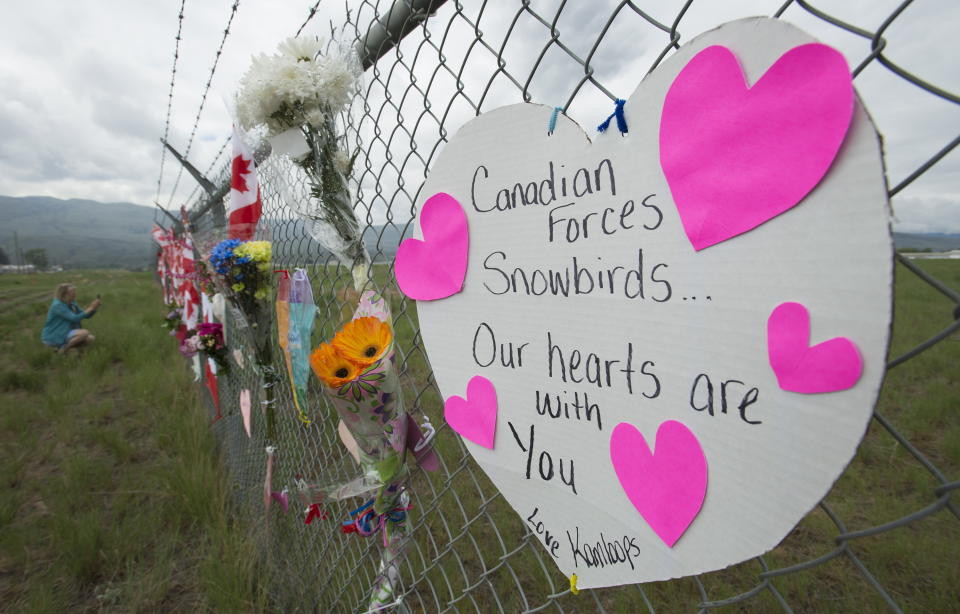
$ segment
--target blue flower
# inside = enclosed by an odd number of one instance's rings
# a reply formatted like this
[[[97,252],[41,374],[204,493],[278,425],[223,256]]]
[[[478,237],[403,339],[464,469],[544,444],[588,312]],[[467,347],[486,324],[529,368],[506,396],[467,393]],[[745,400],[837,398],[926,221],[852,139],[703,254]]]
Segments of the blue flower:
[[[241,241],[234,239],[227,239],[217,244],[213,249],[209,258],[211,263],[219,274],[225,275],[229,273],[231,267],[234,262],[234,249],[241,244]]]

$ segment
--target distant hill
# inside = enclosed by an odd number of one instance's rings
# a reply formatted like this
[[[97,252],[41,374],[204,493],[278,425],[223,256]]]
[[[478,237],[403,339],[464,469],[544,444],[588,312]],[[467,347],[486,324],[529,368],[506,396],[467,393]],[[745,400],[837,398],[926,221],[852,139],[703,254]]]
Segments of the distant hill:
[[[267,220],[274,238],[274,259],[283,265],[306,262],[324,262],[330,255],[328,251],[307,234],[302,221],[292,219],[276,220],[278,219]],[[387,261],[392,260],[401,241],[412,235],[413,225],[405,222],[399,222],[395,224],[376,225],[365,228],[362,237],[368,252],[374,261]]]
[[[17,231],[21,251],[36,248],[45,248],[50,263],[62,265],[66,268],[139,268],[151,266],[153,255],[150,233],[155,211],[151,208],[128,203],[103,203],[95,201],[75,199],[65,200],[41,196],[18,197],[0,196],[0,245],[13,261],[14,257],[13,231]]]
[[[949,234],[941,233],[919,234],[903,233],[893,232],[895,247],[899,250],[903,250],[907,251],[914,250],[946,251],[960,249],[960,234]]]
[[[14,261],[13,231],[17,231],[21,249],[42,248],[46,250],[49,262],[69,268],[152,268],[155,251],[149,232],[154,218],[154,209],[129,203],[106,203],[76,199],[64,200],[43,196],[20,197],[0,196],[0,248]],[[284,265],[299,262],[323,262],[329,253],[306,234],[302,221],[289,219],[264,220],[269,226],[275,239],[275,260]],[[381,226],[371,226],[364,230],[363,238],[368,251],[375,260],[391,260],[401,240],[412,235],[413,224],[398,222]],[[916,234],[893,232],[896,249],[942,251],[960,248],[960,234]]]
[[[21,250],[45,248],[50,263],[61,265],[65,268],[153,268],[155,249],[150,235],[155,209],[128,203],[105,203],[76,199],[64,200],[43,196],[20,197],[0,196],[0,248],[14,260],[13,231],[17,232]],[[275,239],[276,261],[283,264],[301,261],[320,262],[326,259],[328,252],[307,235],[300,220],[265,219],[263,223],[269,226]],[[401,238],[405,223],[399,223],[398,227],[393,225],[367,227],[364,231],[363,239],[371,256],[379,260],[392,258],[401,240],[410,234],[412,228]]]

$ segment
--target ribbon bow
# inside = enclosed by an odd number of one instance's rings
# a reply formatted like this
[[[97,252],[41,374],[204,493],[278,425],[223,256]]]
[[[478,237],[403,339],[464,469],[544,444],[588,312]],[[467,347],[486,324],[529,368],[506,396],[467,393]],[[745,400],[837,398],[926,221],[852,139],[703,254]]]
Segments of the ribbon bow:
[[[406,520],[406,512],[413,508],[412,504],[397,507],[382,514],[376,514],[373,508],[374,499],[370,499],[365,504],[350,512],[350,518],[342,522],[341,531],[346,534],[357,533],[365,538],[379,531],[382,533],[384,547],[388,546],[387,526],[388,522],[400,524]]]
[[[305,521],[305,525],[310,525],[313,521],[313,520],[318,518],[321,520],[329,519],[329,515],[326,511],[322,510],[320,504],[314,503],[309,505],[306,511],[307,515]]]

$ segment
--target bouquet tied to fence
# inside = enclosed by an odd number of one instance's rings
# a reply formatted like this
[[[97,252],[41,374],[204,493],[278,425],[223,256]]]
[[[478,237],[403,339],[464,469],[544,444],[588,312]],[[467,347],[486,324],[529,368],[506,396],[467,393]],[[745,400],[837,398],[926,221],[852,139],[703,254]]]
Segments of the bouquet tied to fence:
[[[189,331],[180,346],[180,352],[189,359],[199,352],[211,359],[216,363],[219,370],[224,373],[229,373],[228,351],[224,341],[223,328],[220,323],[199,323],[198,329]]]
[[[213,274],[208,263],[201,259],[194,261],[195,272],[194,270],[194,278],[200,290],[209,298],[213,298],[217,291]]]
[[[243,320],[240,326],[249,330],[254,344],[255,360],[263,378],[264,404],[267,420],[268,437],[272,438],[274,433],[274,419],[275,387],[280,379],[272,360],[271,331],[272,327],[271,278],[271,242],[265,241],[226,239],[214,246],[209,256],[209,261],[216,275],[215,281],[223,294],[238,311]]]
[[[165,305],[169,312],[164,316],[164,320],[161,326],[170,331],[169,333],[171,336],[176,334],[182,323],[182,308],[174,302],[170,302]]]
[[[254,56],[250,67],[241,80],[237,103],[237,119],[246,130],[264,126],[268,137],[299,135],[299,141],[305,141],[306,153],[292,157],[294,161],[306,174],[310,184],[310,196],[300,199],[293,198],[289,204],[304,220],[311,235],[351,269],[355,287],[360,288],[366,282],[370,259],[362,242],[362,233],[355,213],[347,179],[351,172],[354,159],[343,150],[336,130],[336,117],[347,105],[356,91],[362,71],[355,53],[351,48],[332,45],[325,53],[318,38],[294,37],[281,42],[275,54]]]
[[[369,536],[379,532],[383,546],[379,571],[371,597],[371,608],[382,607],[394,600],[399,573],[399,565],[406,542],[409,499],[403,484],[408,474],[406,463],[407,416],[402,398],[397,370],[390,312],[385,297],[366,290],[352,319],[338,332],[330,343],[323,343],[310,355],[311,366],[323,385],[323,391],[357,444],[361,475],[353,480],[316,486],[307,495],[309,502],[319,503],[325,499],[343,499],[355,496],[370,496],[369,500],[352,512],[341,528],[345,532]]]

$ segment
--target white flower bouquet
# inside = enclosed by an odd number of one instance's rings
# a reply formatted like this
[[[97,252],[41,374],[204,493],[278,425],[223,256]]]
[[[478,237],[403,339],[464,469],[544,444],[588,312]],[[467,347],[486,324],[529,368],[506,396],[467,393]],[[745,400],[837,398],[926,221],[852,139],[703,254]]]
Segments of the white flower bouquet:
[[[241,80],[237,103],[237,119],[246,130],[264,126],[268,139],[293,131],[301,133],[306,145],[306,153],[293,159],[306,172],[311,186],[308,202],[290,203],[304,219],[311,235],[333,253],[352,270],[355,286],[359,289],[366,281],[370,260],[362,241],[362,233],[354,210],[347,180],[355,159],[342,150],[336,127],[336,116],[346,107],[357,90],[362,72],[355,52],[349,48],[334,47],[322,53],[323,44],[316,38],[288,38],[280,44],[275,54],[254,56],[250,67]]]

